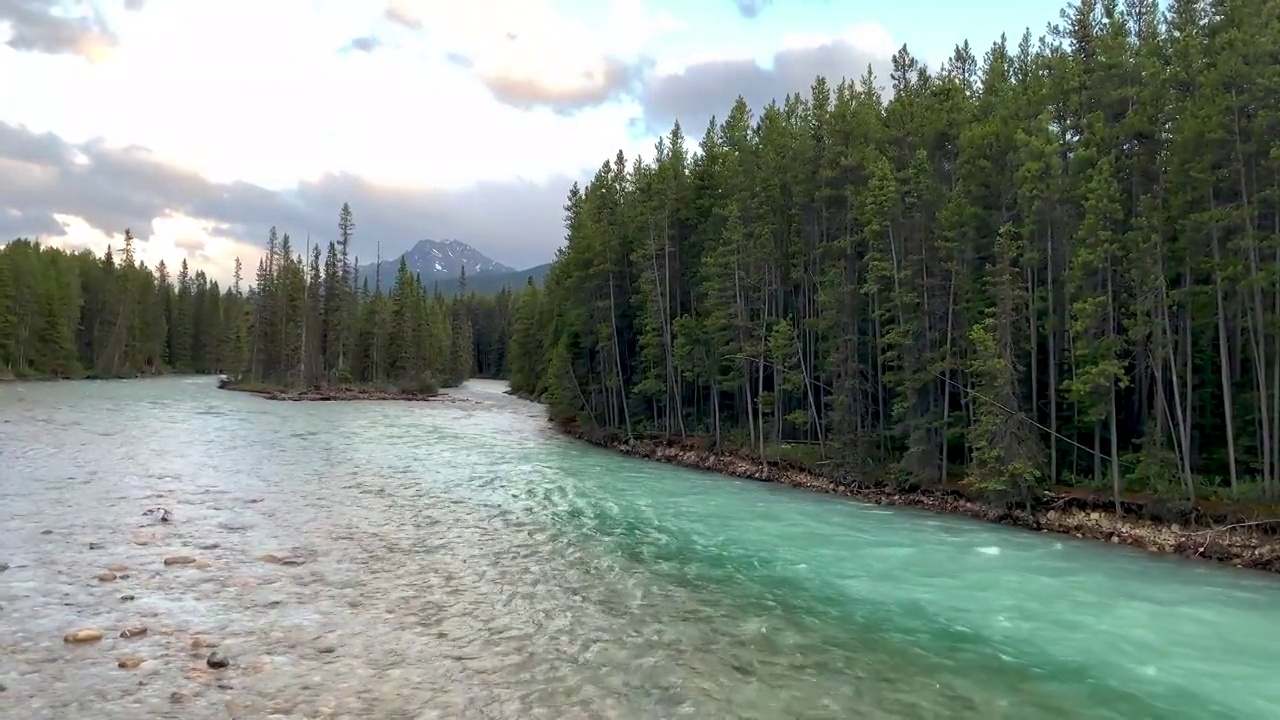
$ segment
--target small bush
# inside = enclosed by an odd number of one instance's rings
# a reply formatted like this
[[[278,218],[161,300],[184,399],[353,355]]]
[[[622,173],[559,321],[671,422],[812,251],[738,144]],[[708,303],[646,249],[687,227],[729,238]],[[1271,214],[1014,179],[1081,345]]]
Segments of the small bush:
[[[440,387],[435,378],[428,373],[425,373],[418,377],[401,382],[398,388],[399,392],[408,394],[431,395],[439,394]]]

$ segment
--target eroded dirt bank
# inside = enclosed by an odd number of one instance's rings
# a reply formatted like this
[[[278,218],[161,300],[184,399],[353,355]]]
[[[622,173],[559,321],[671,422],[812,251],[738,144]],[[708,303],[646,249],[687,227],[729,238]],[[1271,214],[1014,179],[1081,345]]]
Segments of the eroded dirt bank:
[[[1054,532],[1191,558],[1217,561],[1244,568],[1280,573],[1280,539],[1273,532],[1280,524],[1224,511],[1216,517],[1200,508],[1178,511],[1125,503],[1126,515],[1116,518],[1109,498],[1092,497],[1081,493],[1046,492],[1033,501],[1031,509],[999,507],[976,500],[959,488],[907,489],[822,474],[786,463],[765,462],[735,454],[710,451],[685,442],[622,439],[612,435],[584,431],[575,427],[563,427],[562,431],[590,443],[636,457],[748,479],[754,479],[850,497],[883,506],[909,506],[941,513],[950,513],[1043,532]]]

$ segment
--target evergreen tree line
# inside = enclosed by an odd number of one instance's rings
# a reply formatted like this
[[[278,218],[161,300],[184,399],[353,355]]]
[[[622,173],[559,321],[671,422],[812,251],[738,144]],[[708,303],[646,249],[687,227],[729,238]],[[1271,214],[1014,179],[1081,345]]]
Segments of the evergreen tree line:
[[[318,243],[297,254],[290,236],[272,229],[252,287],[244,290],[241,263],[236,259],[233,284],[224,291],[201,270],[191,272],[185,260],[174,279],[163,261],[153,270],[135,259],[133,234],[126,230],[122,257],[118,261],[111,247],[100,257],[87,250],[73,253],[19,239],[0,247],[0,373],[16,377],[115,378],[167,372],[226,373],[247,384],[285,388],[342,385],[376,385],[427,390],[456,385],[473,375],[504,376],[510,292],[484,298],[465,292],[465,270],[459,293],[447,300],[437,288],[430,293],[402,261],[394,286],[386,289],[357,277],[358,259],[348,255],[355,228],[352,211],[345,203],[340,213],[337,239],[323,251]]]
[[[690,437],[766,457],[804,458],[855,470],[885,469],[901,483],[937,485],[960,480],[1010,498],[1049,484],[1095,487],[1115,495],[1137,492],[1195,498],[1280,495],[1280,7],[1275,0],[1176,0],[1162,13],[1154,0],[1080,0],[1037,43],[1028,31],[1015,48],[1000,39],[979,63],[967,42],[939,70],[929,70],[903,47],[892,59],[891,99],[884,101],[872,73],[831,86],[824,78],[755,114],[740,97],[723,120],[712,119],[694,151],[677,123],[649,160],[615,156],[584,186],[571,188],[565,208],[567,237],[542,290],[530,287],[515,298],[508,366],[514,391],[544,398],[554,418],[608,431]]]

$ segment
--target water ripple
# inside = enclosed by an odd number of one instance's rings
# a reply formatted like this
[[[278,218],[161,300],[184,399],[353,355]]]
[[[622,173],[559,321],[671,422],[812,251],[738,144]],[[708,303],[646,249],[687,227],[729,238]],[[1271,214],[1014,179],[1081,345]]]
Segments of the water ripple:
[[[348,717],[353,718],[1140,718],[1272,716],[1276,586],[1230,573],[1205,573],[1122,553],[1094,555],[1094,549],[957,521],[880,509],[628,460],[565,441],[547,428],[537,407],[503,396],[494,383],[473,383],[467,391],[477,404],[276,403],[212,389],[208,379],[0,386],[0,561],[11,566],[0,575],[0,718]],[[65,645],[62,634],[81,627],[100,627],[107,635],[97,644]],[[232,661],[226,670],[210,670],[204,662],[213,644]],[[174,522],[161,523],[141,511],[159,505],[174,511]],[[165,566],[166,555],[197,557],[198,564]],[[146,660],[133,670],[116,667],[123,654]],[[143,638],[119,638],[122,628],[148,626]],[[109,566],[126,566],[116,581],[96,579]]]

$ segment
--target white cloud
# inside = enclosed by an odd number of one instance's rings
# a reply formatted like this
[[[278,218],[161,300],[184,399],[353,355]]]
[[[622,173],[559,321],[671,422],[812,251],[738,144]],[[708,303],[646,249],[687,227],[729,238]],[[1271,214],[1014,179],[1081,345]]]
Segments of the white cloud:
[[[116,17],[121,43],[102,63],[90,64],[77,57],[19,53],[0,47],[0,76],[6,78],[0,99],[0,117],[79,142],[100,135],[113,143],[149,146],[160,157],[222,182],[241,180],[283,189],[326,172],[350,172],[381,183],[414,187],[461,187],[480,180],[541,179],[557,173],[577,173],[611,151],[630,144],[626,122],[639,111],[626,105],[596,107],[573,117],[517,110],[498,103],[469,71],[448,61],[431,36],[435,31],[456,39],[456,50],[474,52],[485,73],[524,71],[551,83],[572,83],[595,60],[584,60],[609,43],[597,39],[595,49],[578,45],[598,29],[516,3],[499,0],[500,8],[452,5],[463,9],[441,21],[435,3],[423,17],[435,30],[423,37],[415,34],[376,53],[337,53],[363,27],[347,12],[302,0],[273,0],[271,11],[247,0],[150,4],[144,12]],[[505,26],[524,37],[517,52],[502,52],[489,29]],[[616,38],[624,37],[617,24],[639,13],[633,1],[621,3],[604,28]],[[508,19],[503,26],[493,24],[495,16]]]
[[[135,258],[153,269],[163,260],[168,268],[171,276],[175,278],[183,259],[187,261],[192,273],[199,268],[225,288],[233,281],[234,263],[237,256],[242,261],[244,283],[251,283],[258,262],[265,252],[261,246],[218,235],[216,226],[200,220],[181,216],[159,217],[151,223],[151,238],[144,242],[134,241]],[[73,252],[87,249],[100,256],[111,246],[118,263],[123,257],[124,233],[109,235],[94,228],[75,216],[55,215],[66,231],[66,236],[40,240],[45,244]]]

